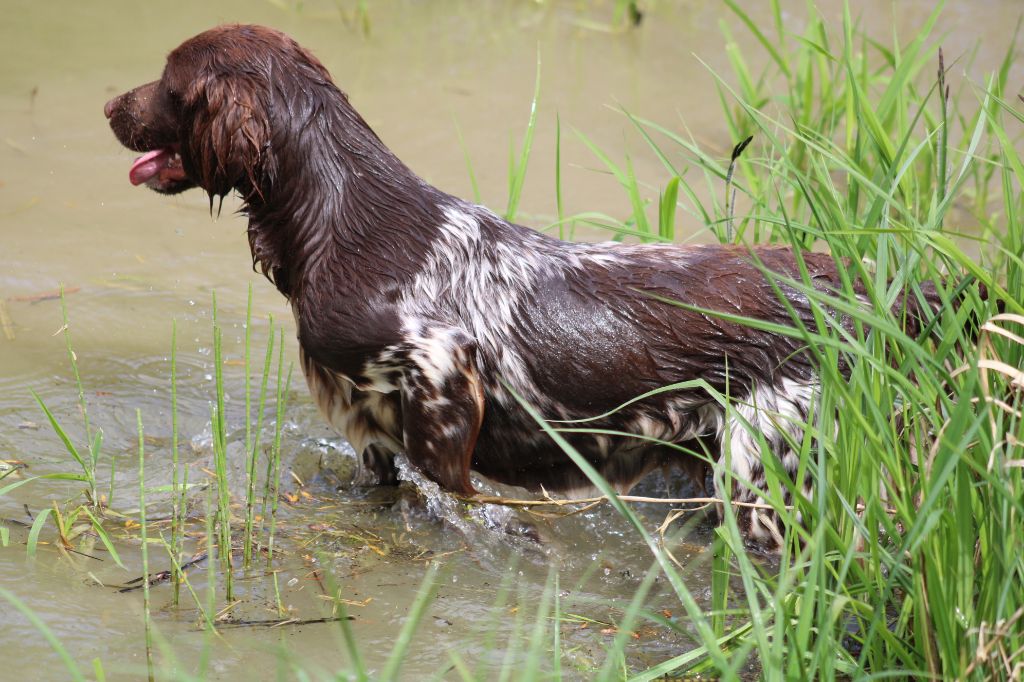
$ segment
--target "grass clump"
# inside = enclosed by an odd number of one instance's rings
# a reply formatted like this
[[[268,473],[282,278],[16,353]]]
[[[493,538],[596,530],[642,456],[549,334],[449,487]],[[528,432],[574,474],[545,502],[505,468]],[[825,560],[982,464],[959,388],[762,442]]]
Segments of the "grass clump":
[[[816,311],[817,325],[771,329],[803,340],[818,365],[822,392],[798,442],[790,443],[813,482],[814,498],[807,498],[769,461],[765,499],[786,523],[785,549],[777,566],[750,556],[728,506],[718,534],[712,570],[742,584],[742,592],[729,594],[730,580],[716,580],[710,615],[698,605],[657,543],[646,540],[687,611],[702,646],[641,675],[710,672],[730,679],[753,662],[765,680],[875,675],[1012,680],[1024,673],[1024,510],[1024,372],[1024,226],[1020,221],[1024,167],[1017,147],[1024,118],[1004,96],[1015,43],[1009,46],[1002,67],[984,83],[958,83],[931,33],[939,7],[909,42],[883,45],[861,33],[847,6],[838,39],[814,10],[802,36],[784,30],[780,4],[773,2],[774,34],[769,37],[734,1],[727,3],[767,59],[746,54],[723,22],[733,74],[717,77],[723,112],[733,139],[755,138],[733,171],[712,152],[654,122],[628,116],[678,183],[683,206],[723,242],[788,244],[797,249],[826,248],[838,259],[844,279],[842,291],[823,296],[807,278],[777,281],[806,295]],[[935,285],[944,304],[921,337],[908,336],[894,308]],[[595,149],[626,190],[634,212],[618,229],[657,239],[647,210],[628,162],[623,170]],[[730,179],[739,198],[717,199]],[[852,331],[838,324],[836,312],[853,320]],[[656,207],[664,214],[664,190]],[[997,299],[1008,313],[997,316]],[[764,328],[760,321],[733,319]]]

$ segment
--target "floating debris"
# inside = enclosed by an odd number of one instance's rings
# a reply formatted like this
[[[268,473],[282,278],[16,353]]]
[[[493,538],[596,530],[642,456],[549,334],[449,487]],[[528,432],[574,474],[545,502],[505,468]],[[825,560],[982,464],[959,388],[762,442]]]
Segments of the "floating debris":
[[[66,287],[68,288],[44,291],[37,294],[10,297],[8,300],[18,302],[36,303],[44,301],[60,299],[62,295],[69,295],[81,291],[81,287]]]
[[[271,628],[284,626],[317,624],[339,622],[346,620],[355,620],[354,616],[349,615],[341,617],[329,617],[306,619],[291,618],[285,619],[249,620],[236,620],[226,621],[218,623],[218,629],[238,628],[247,627],[266,627]]]

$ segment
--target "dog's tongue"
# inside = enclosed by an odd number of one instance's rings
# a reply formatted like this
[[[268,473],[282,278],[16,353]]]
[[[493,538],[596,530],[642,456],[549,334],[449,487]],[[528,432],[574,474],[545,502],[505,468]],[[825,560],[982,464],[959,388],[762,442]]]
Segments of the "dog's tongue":
[[[174,154],[173,150],[169,148],[163,148],[148,152],[136,159],[131,168],[129,174],[129,179],[132,184],[136,186],[145,183],[160,173],[163,168],[166,167]]]

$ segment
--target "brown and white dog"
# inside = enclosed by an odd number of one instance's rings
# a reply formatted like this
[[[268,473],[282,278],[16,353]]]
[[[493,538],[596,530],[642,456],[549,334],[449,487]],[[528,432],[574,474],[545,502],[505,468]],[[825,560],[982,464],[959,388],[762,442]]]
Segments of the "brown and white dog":
[[[470,468],[500,482],[561,492],[590,487],[588,479],[520,406],[509,388],[552,420],[579,420],[606,414],[639,395],[670,384],[700,379],[732,399],[735,409],[727,410],[700,387],[659,393],[587,424],[593,428],[639,436],[568,434],[569,440],[610,483],[625,491],[657,466],[695,456],[650,441],[656,439],[701,452],[700,440],[717,456],[716,487],[721,485],[726,445],[735,479],[733,501],[755,501],[764,483],[763,458],[775,457],[792,477],[799,462],[789,443],[800,440],[818,385],[812,364],[799,341],[670,304],[665,300],[790,326],[794,315],[814,329],[811,303],[793,287],[773,285],[760,268],[800,280],[800,271],[790,249],[566,243],[520,226],[425,183],[392,154],[349,103],[317,59],[287,36],[265,27],[231,25],[204,32],[171,51],[162,77],[111,100],[104,110],[120,143],[144,154],[131,166],[130,181],[169,195],[199,186],[213,198],[236,190],[244,202],[253,261],[292,304],[308,386],[326,418],[361,454],[363,463],[383,481],[394,480],[393,456],[400,451],[427,476],[450,491],[471,495]],[[835,260],[826,254],[802,254],[812,285],[825,292],[840,289]],[[747,537],[772,544],[780,537],[770,516],[738,510]]]

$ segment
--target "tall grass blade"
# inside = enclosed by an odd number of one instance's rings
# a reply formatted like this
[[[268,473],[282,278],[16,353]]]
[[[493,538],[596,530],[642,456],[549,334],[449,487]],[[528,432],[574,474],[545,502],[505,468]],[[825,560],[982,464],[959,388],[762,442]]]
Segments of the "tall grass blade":
[[[86,507],[81,508],[89,518],[94,532],[119,568],[127,570],[121,559],[111,538],[99,519]]]
[[[183,477],[180,472],[179,433],[179,412],[177,388],[177,322],[172,320],[170,359],[171,420],[172,482],[171,540],[169,549],[172,559],[171,579],[173,590],[172,604],[176,606],[180,603],[180,590],[182,575],[179,567],[182,560],[184,535],[186,519],[185,498],[187,488],[188,470],[187,466]]]
[[[30,390],[33,397],[46,416],[53,430],[58,436],[68,452],[79,465],[83,473],[84,480],[92,486],[93,476],[94,472],[91,468],[90,463],[82,456],[74,445],[66,432],[61,426],[39,395],[34,390]]]
[[[537,108],[540,93],[541,73],[541,63],[540,54],[538,49],[536,65],[536,72],[535,85],[528,122],[518,160],[511,158],[508,204],[504,218],[512,223],[516,219],[531,150],[534,132],[536,126]]]
[[[35,558],[38,542],[39,535],[48,517],[54,512],[54,508],[46,508],[38,513],[32,524],[27,538],[26,549],[27,555],[30,560]]]
[[[480,191],[473,167],[468,148],[465,141],[460,127],[457,121],[455,123],[456,133],[463,155],[471,188],[474,203],[481,204],[482,200]]]
[[[141,552],[143,572],[142,580],[143,594],[143,613],[145,636],[145,643],[148,679],[153,682],[155,675],[153,656],[152,625],[150,614],[150,596],[149,592],[150,578],[148,558],[148,532],[146,510],[145,485],[145,464],[144,435],[141,409],[136,409],[136,418],[138,438],[138,471],[139,493],[139,518],[141,541]]]
[[[62,328],[66,349],[75,380],[80,408],[82,414],[86,443],[97,448],[101,441],[94,442],[88,412],[88,408],[83,385],[78,367],[77,356],[73,350],[70,332],[70,326],[63,286],[61,284],[60,291],[61,310],[63,323]],[[90,503],[98,507],[100,503],[96,482],[96,473],[99,455],[98,449],[90,448],[88,465],[82,467],[88,478]],[[75,456],[79,461],[83,458]],[[51,425],[56,423],[51,419]],[[78,455],[74,451],[73,456]],[[62,439],[66,437],[62,435]]]

